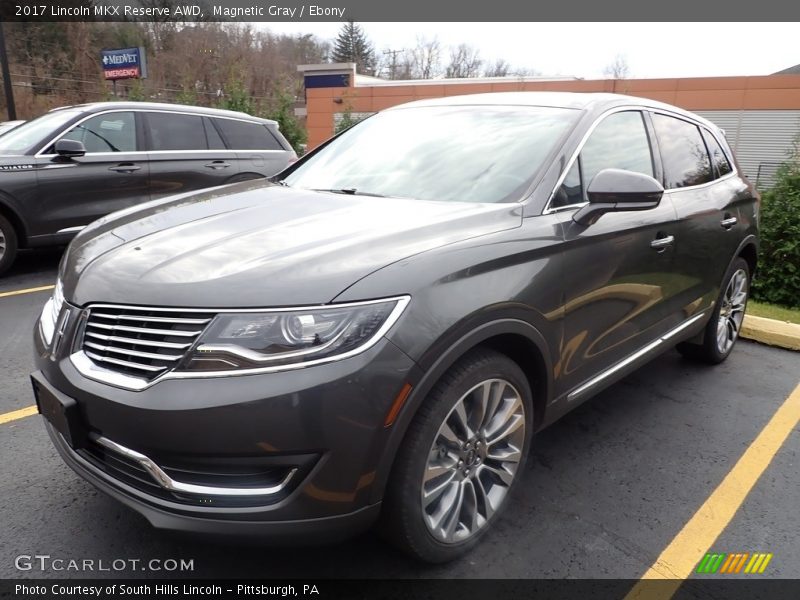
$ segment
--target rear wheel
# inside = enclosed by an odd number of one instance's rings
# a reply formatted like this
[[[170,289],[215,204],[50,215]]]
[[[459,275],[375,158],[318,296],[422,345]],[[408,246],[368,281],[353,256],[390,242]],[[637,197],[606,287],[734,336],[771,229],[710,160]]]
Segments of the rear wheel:
[[[429,562],[444,562],[455,558],[470,550],[489,529],[521,475],[530,443],[532,416],[531,392],[526,377],[517,364],[504,355],[488,350],[479,350],[466,356],[449,370],[428,397],[410,426],[396,461],[384,503],[384,529],[395,544],[411,555]]]
[[[737,258],[727,272],[721,292],[705,330],[702,344],[681,343],[677,347],[678,351],[688,358],[699,360],[712,364],[717,364],[725,360],[731,352],[739,336],[744,316],[749,293],[750,276],[748,263],[743,258]]]
[[[13,264],[16,256],[18,245],[18,241],[16,233],[10,222],[0,214],[0,276]]]

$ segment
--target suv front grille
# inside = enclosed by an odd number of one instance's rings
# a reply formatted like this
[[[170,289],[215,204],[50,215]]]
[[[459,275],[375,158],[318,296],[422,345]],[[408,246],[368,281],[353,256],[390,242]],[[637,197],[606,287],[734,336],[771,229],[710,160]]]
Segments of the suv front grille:
[[[200,313],[177,309],[143,308],[102,305],[89,308],[81,347],[87,357],[106,369],[150,380],[178,365],[207,325],[215,317],[214,313]]]

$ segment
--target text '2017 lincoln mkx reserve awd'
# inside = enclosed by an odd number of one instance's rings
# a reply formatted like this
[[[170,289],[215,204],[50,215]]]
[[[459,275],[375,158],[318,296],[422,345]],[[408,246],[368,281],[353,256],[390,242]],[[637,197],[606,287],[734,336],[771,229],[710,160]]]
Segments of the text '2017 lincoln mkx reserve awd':
[[[710,363],[719,363],[731,353],[741,325],[757,254],[758,195],[739,170],[722,131],[705,120],[672,106],[637,98],[606,94],[512,93],[455,97],[411,103],[380,112],[333,138],[269,181],[241,183],[154,201],[101,218],[77,234],[61,263],[56,289],[36,325],[34,391],[53,443],[71,468],[103,491],[141,513],[157,528],[280,539],[334,540],[377,523],[398,546],[427,562],[453,559],[475,545],[495,521],[522,473],[532,434],[668,348]]]

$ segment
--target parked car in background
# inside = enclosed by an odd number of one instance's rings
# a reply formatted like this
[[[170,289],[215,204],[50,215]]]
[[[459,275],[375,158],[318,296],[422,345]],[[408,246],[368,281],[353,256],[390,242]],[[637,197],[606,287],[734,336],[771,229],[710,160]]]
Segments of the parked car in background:
[[[13,120],[11,121],[0,122],[0,136],[1,136],[16,128],[25,123],[25,120]]]
[[[60,108],[22,125],[0,137],[0,274],[13,263],[18,248],[64,244],[90,222],[111,212],[169,195],[274,175],[297,157],[275,122],[232,111],[178,105],[131,102],[104,102]]]
[[[398,106],[368,118],[325,143],[280,174],[280,182],[255,182],[173,198],[106,217],[81,232],[64,255],[55,288],[34,332],[36,371],[32,376],[37,402],[55,446],[72,469],[102,490],[141,513],[156,527],[175,530],[321,540],[351,535],[378,520],[389,538],[411,555],[434,562],[452,559],[472,548],[497,520],[524,470],[532,434],[675,344],[684,355],[715,364],[727,359],[737,340],[756,263],[758,199],[718,128],[700,117],[666,104],[611,94],[509,93],[450,97]]]

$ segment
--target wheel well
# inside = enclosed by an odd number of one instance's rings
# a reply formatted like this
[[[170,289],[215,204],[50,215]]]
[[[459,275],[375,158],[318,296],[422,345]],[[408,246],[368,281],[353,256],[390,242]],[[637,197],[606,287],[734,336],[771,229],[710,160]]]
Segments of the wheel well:
[[[534,413],[534,428],[538,427],[543,420],[548,397],[546,364],[540,350],[536,344],[524,336],[513,334],[501,334],[479,342],[479,347],[487,347],[512,359],[523,371],[529,383],[533,395]]]
[[[743,258],[748,264],[751,280],[756,270],[757,264],[757,253],[756,248],[754,244],[748,244],[740,251],[739,256]]]
[[[23,223],[15,212],[2,204],[0,204],[0,214],[8,220],[14,229],[17,236],[17,243],[19,248],[23,248],[27,247],[27,237],[25,233],[25,228]]]

